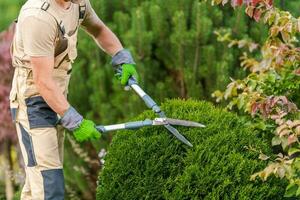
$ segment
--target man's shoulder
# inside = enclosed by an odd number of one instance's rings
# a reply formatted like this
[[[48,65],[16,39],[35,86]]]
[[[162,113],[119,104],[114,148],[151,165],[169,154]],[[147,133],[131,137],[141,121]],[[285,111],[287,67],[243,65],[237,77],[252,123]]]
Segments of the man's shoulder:
[[[49,12],[42,9],[42,8],[44,4],[45,0],[28,0],[23,6],[21,9],[18,21],[21,23],[26,23],[26,18],[31,17],[29,18],[34,18],[39,21],[47,24],[50,26],[57,26],[57,22],[54,16]]]

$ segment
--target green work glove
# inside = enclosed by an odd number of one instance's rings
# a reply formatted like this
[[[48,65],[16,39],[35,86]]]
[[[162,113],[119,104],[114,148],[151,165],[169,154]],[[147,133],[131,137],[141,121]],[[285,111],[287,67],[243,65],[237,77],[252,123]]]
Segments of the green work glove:
[[[100,139],[100,135],[101,136],[99,132],[95,127],[95,123],[89,120],[83,119],[83,120],[79,126],[79,127],[74,130],[73,132],[75,139],[79,142],[87,141],[88,140],[93,139],[91,140],[96,139],[94,140]]]
[[[119,75],[118,79],[119,79],[122,85],[127,85],[127,83],[130,77],[133,76],[137,82],[139,78],[139,77],[134,64],[123,64],[121,67],[122,71],[121,75]]]
[[[122,50],[121,50],[112,57],[112,65],[115,69],[117,71],[115,76],[119,79],[122,85],[127,85],[129,79],[132,75],[138,82],[139,77],[135,67],[136,65],[131,54],[128,50],[124,49]],[[121,67],[121,70],[117,70],[120,69]]]
[[[92,121],[84,119],[83,118],[71,105],[60,120],[60,124],[65,128],[70,131],[74,133],[75,138],[78,142],[82,142],[91,139],[98,139],[101,137],[100,132],[96,129],[95,125]]]

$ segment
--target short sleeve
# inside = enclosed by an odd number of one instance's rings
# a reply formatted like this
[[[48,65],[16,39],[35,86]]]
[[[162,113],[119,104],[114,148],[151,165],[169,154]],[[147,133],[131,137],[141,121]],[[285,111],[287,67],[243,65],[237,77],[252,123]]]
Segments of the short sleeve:
[[[81,25],[82,26],[87,29],[87,28],[91,26],[100,20],[99,19],[99,18],[96,13],[92,7],[90,2],[89,0],[85,0],[86,2],[86,14],[84,19]]]
[[[20,26],[21,30],[22,37],[25,55],[26,54],[30,56],[54,56],[55,46],[56,31],[56,27],[52,24],[42,20],[33,16],[31,16],[26,18]]]

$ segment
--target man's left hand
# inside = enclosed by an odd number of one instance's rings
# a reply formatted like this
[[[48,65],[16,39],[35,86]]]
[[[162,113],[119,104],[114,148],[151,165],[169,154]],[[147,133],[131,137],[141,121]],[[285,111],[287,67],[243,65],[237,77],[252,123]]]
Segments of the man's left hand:
[[[118,75],[117,76],[117,77],[120,81],[122,85],[127,85],[128,81],[130,77],[134,77],[134,78],[137,82],[139,79],[139,77],[134,64],[123,64],[121,67],[122,73]]]
[[[136,70],[136,65],[132,57],[131,53],[127,50],[124,49],[115,54],[112,59],[112,64],[115,69],[118,69],[119,66],[121,70],[115,70],[117,71],[115,76],[119,79],[122,85],[127,85],[128,81],[131,78],[129,77],[134,77],[137,82],[139,78],[137,71]]]

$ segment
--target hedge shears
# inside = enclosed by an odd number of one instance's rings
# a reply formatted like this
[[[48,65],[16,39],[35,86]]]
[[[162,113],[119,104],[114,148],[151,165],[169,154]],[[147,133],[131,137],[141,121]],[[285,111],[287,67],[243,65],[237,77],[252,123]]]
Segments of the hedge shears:
[[[204,127],[206,126],[197,122],[177,119],[167,118],[165,114],[151,97],[143,91],[143,90],[138,84],[134,77],[131,77],[128,82],[127,88],[128,87],[134,90],[138,95],[138,96],[142,98],[148,108],[152,109],[159,117],[160,118],[155,118],[154,120],[146,119],[142,121],[137,121],[129,122],[118,124],[104,126],[102,125],[96,126],[97,130],[100,132],[104,133],[117,130],[122,130],[127,129],[129,130],[136,129],[147,126],[163,126],[179,140],[185,144],[191,147],[193,147],[193,146],[184,136],[180,134],[178,130],[171,125],[174,125],[190,127]]]

